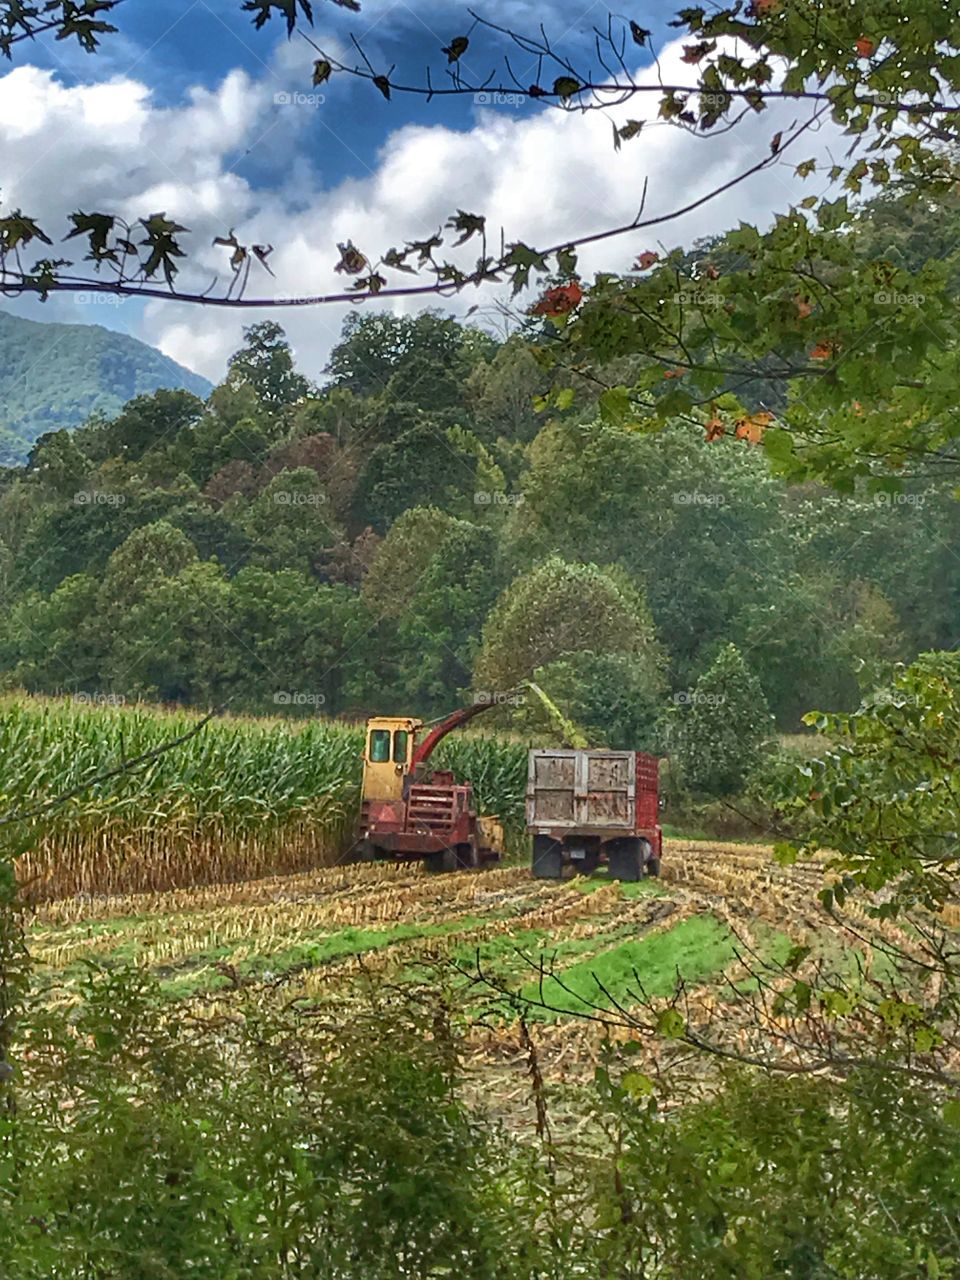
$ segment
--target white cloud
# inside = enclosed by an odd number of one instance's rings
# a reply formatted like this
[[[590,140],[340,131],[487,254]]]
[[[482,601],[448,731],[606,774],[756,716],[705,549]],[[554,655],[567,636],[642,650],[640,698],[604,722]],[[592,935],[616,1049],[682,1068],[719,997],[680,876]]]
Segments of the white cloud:
[[[6,206],[21,207],[55,229],[72,208],[120,209],[129,219],[161,210],[191,228],[192,264],[180,278],[202,288],[227,272],[226,253],[210,242],[232,226],[245,243],[274,243],[274,280],[255,268],[248,291],[252,294],[299,295],[341,291],[346,279],[334,272],[338,242],[351,239],[372,257],[405,240],[431,234],[457,207],[486,214],[494,243],[504,226],[508,238],[541,246],[628,222],[635,216],[647,181],[646,218],[666,213],[721,185],[769,153],[770,138],[796,116],[795,105],[770,110],[723,135],[695,137],[656,122],[656,94],[645,95],[615,114],[650,120],[641,136],[613,152],[611,116],[507,106],[478,107],[473,128],[403,126],[386,139],[366,178],[323,189],[315,168],[329,130],[350,136],[350,120],[336,114],[336,86],[327,86],[324,106],[275,106],[277,84],[289,78],[292,54],[282,45],[264,82],[235,70],[213,91],[196,88],[179,108],[158,108],[146,86],[127,76],[97,85],[64,87],[52,72],[22,66],[0,79],[0,161]],[[794,163],[825,148],[825,137],[809,139],[779,165],[663,228],[639,231],[586,249],[581,260],[584,270],[623,269],[643,250],[662,242],[672,245],[724,230],[741,219],[762,222],[807,191],[792,176]],[[242,329],[265,311],[218,311],[156,301],[143,308],[138,333],[187,366],[218,379]],[[319,376],[348,306],[271,313],[285,325],[304,371]],[[256,190],[234,171],[241,156],[262,147],[290,159],[287,179],[273,190]],[[506,292],[495,288],[443,303],[460,311]],[[682,73],[677,44],[660,58],[664,77]]]

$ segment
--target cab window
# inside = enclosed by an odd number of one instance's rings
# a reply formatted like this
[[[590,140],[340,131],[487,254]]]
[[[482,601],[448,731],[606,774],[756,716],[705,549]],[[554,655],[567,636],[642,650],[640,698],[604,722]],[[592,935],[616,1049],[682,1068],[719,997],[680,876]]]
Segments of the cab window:
[[[388,763],[390,759],[391,734],[389,730],[383,729],[370,731],[369,759],[371,763]]]
[[[394,734],[393,757],[394,763],[403,764],[407,762],[409,735],[408,731],[402,730],[397,730]]]

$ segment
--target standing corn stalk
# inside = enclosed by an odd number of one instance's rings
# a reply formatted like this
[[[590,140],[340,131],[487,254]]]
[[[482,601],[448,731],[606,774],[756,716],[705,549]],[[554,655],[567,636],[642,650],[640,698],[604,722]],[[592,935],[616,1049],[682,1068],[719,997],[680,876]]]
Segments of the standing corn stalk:
[[[15,1070],[13,1050],[16,1027],[29,979],[30,959],[26,942],[16,869],[16,861],[42,838],[51,819],[72,799],[103,784],[147,768],[160,757],[196,737],[215,714],[210,713],[181,735],[133,758],[121,759],[117,765],[38,805],[0,816],[0,1157],[4,1162],[9,1158],[14,1135],[13,1122],[15,1114]]]

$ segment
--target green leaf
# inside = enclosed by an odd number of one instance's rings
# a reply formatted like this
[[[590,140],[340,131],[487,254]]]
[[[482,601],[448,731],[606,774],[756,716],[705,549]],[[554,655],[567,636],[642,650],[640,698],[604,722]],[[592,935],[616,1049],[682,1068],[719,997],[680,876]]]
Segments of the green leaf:
[[[629,391],[624,385],[609,388],[602,393],[599,399],[599,406],[601,418],[611,425],[622,425],[632,413],[632,404]]]
[[[657,1019],[656,1028],[656,1033],[669,1039],[676,1039],[681,1037],[685,1030],[685,1022],[679,1011],[674,1008],[669,1008],[662,1011]]]
[[[621,1084],[622,1088],[633,1098],[640,1098],[650,1096],[654,1089],[654,1084],[651,1078],[641,1072],[628,1072],[622,1077]]]
[[[562,101],[567,101],[582,90],[581,84],[575,78],[568,76],[561,76],[554,81],[553,90],[554,94],[558,95]]]
[[[803,945],[797,945],[792,947],[784,963],[786,968],[792,971],[796,970],[799,966],[811,953],[811,947]]]

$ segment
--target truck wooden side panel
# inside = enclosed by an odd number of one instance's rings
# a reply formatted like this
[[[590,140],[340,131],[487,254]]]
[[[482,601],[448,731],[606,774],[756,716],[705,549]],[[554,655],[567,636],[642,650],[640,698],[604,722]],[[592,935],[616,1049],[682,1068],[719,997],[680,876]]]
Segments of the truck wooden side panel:
[[[528,828],[555,831],[588,831],[613,834],[635,830],[637,768],[636,753],[627,751],[532,750],[529,758],[526,815]]]

